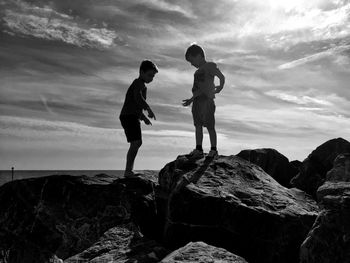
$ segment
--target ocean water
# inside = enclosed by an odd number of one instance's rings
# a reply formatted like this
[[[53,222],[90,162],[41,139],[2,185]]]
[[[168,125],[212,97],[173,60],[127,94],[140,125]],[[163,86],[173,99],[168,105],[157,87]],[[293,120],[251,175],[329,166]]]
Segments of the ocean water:
[[[40,177],[54,175],[66,175],[81,176],[79,175],[93,176],[97,174],[105,174],[112,175],[116,177],[122,177],[124,171],[122,170],[14,170],[13,179],[14,180]],[[8,182],[12,181],[12,171],[10,170],[0,170],[0,186]]]

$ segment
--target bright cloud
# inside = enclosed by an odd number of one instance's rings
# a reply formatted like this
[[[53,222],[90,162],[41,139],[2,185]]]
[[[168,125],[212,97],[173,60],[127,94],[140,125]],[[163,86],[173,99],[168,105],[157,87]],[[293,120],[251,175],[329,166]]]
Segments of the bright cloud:
[[[311,62],[316,61],[320,59],[329,57],[336,56],[342,52],[350,50],[350,45],[342,45],[344,46],[340,46],[328,49],[329,50],[324,51],[302,58],[298,59],[294,61],[283,64],[278,67],[280,69],[288,69],[305,64]],[[348,61],[343,59],[344,60],[340,61],[337,58],[336,61],[338,61],[338,64],[348,64]]]
[[[21,2],[19,8],[16,10],[6,10],[3,19],[5,23],[5,29],[9,34],[34,37],[49,40],[61,41],[66,43],[75,45],[81,47],[91,47],[101,49],[109,48],[114,45],[114,41],[118,36],[115,31],[104,28],[97,28],[91,27],[89,28],[82,24],[75,21],[73,17],[66,14],[59,13],[48,7],[37,7]]]
[[[75,169],[123,169],[128,146],[118,116],[128,87],[137,76],[140,62],[146,58],[155,61],[160,71],[148,86],[147,100],[157,116],[152,126],[143,125],[143,142],[136,164],[136,169],[159,169],[178,155],[189,152],[196,145],[190,107],[181,107],[181,100],[190,97],[195,69],[184,58],[185,49],[194,41],[203,46],[208,60],[216,62],[226,77],[225,89],[215,98],[219,153],[227,155],[235,154],[244,149],[270,147],[278,150],[289,158],[302,160],[316,147],[327,140],[337,137],[350,138],[350,92],[348,86],[350,82],[350,2],[343,0],[270,0],[266,1],[252,0],[187,1],[183,0],[87,1],[54,0],[49,2],[19,0],[7,2],[0,0],[1,29],[0,56],[0,130],[2,169],[6,169],[14,162],[25,169],[58,168]],[[210,147],[209,137],[205,129],[204,150]]]

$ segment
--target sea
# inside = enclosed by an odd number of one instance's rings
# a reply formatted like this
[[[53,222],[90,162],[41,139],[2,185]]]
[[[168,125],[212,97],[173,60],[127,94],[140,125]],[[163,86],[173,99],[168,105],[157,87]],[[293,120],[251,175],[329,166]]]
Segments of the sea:
[[[13,180],[16,180],[30,178],[35,178],[53,175],[63,175],[82,176],[80,175],[93,176],[99,174],[103,174],[112,175],[116,177],[116,178],[124,176],[123,175],[124,171],[122,170],[14,170],[13,175],[12,177],[12,170],[0,170],[0,186],[4,184]]]

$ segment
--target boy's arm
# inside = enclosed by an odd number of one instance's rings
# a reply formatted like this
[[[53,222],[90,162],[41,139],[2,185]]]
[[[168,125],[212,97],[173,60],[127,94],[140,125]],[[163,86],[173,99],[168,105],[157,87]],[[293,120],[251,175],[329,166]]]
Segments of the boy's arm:
[[[195,98],[203,94],[204,93],[200,88],[194,91],[192,91],[192,97],[188,99],[183,100],[182,105],[184,106],[188,106],[192,103]]]
[[[137,85],[134,90],[134,98],[137,105],[137,106],[143,110],[148,110],[146,109],[150,108],[142,94],[142,88],[144,88],[140,85]]]
[[[134,90],[134,95],[135,101],[138,106],[139,107],[143,110],[145,110],[148,112],[148,116],[151,118],[152,118],[156,119],[154,114],[150,107],[147,103],[145,99],[142,94],[142,90],[143,86],[139,85],[138,84]]]
[[[140,117],[140,120],[145,121],[143,122],[147,125],[152,125],[151,121],[142,113]]]
[[[192,94],[192,98],[190,99],[193,99],[203,94],[204,93],[202,89],[201,88],[200,86],[199,88],[193,91]]]
[[[215,93],[219,93],[223,88],[225,83],[225,77],[222,72],[221,72],[219,68],[216,67],[213,73],[213,74],[219,78],[219,86],[216,86],[215,89]]]

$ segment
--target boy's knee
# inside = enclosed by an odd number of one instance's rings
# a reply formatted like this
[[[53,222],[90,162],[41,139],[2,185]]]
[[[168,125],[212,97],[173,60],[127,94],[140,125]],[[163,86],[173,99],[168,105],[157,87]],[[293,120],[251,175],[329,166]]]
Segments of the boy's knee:
[[[208,132],[216,132],[215,127],[214,126],[211,126],[207,127]]]
[[[131,142],[131,146],[139,148],[139,146],[140,148],[142,144],[142,140],[136,140],[138,141],[133,141]]]

